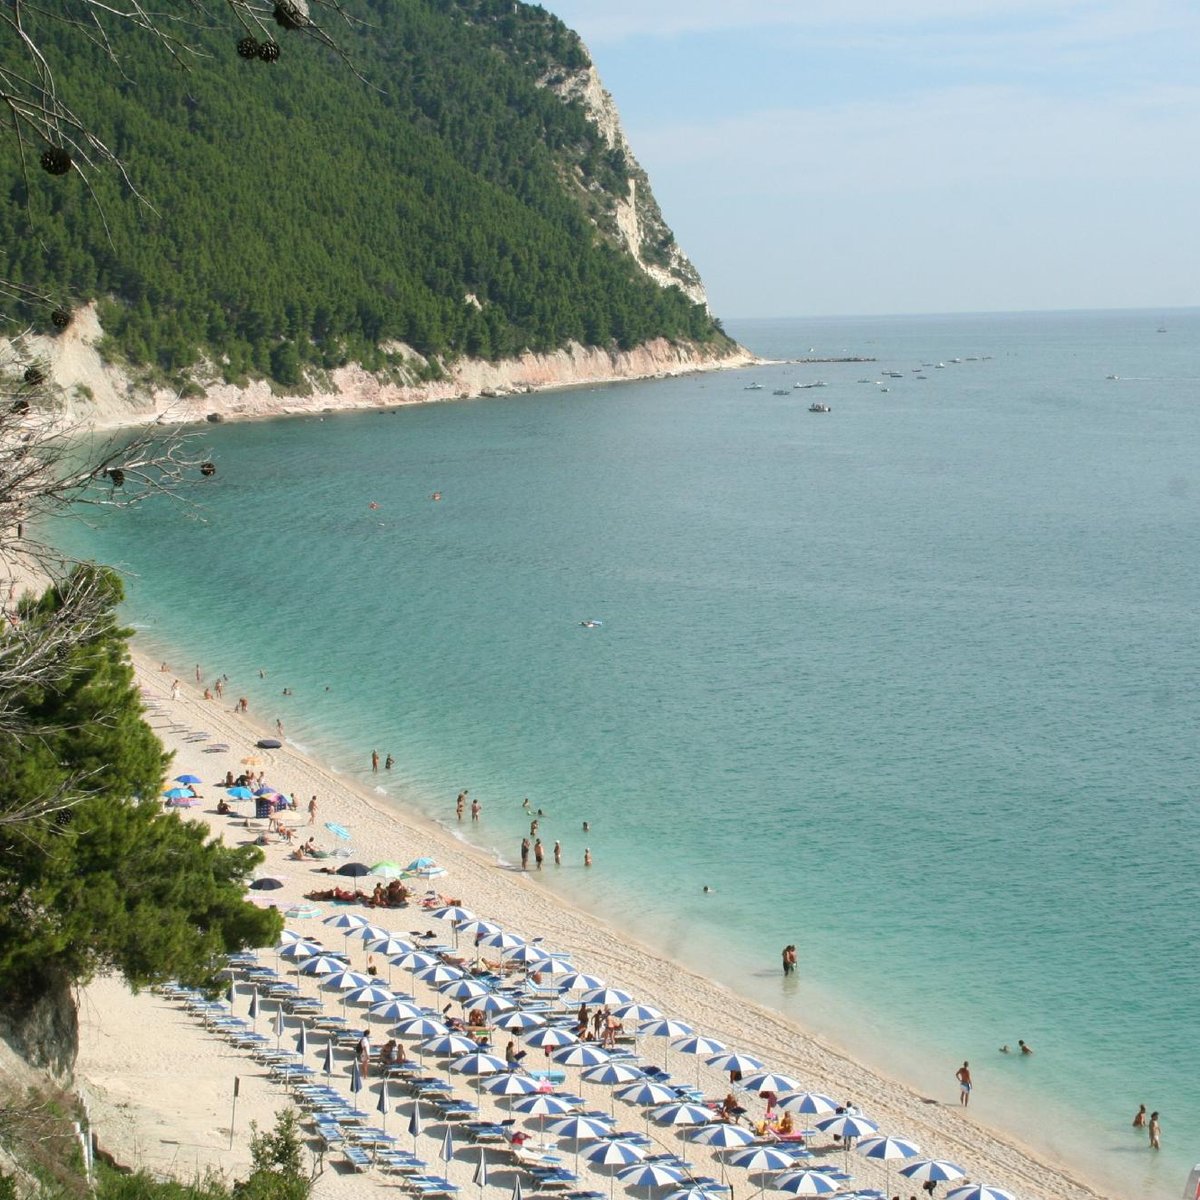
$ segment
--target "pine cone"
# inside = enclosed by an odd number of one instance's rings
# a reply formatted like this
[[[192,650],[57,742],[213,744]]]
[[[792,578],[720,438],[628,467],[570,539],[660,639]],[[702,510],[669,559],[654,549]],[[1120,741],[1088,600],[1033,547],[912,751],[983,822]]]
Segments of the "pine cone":
[[[259,54],[259,43],[251,36],[246,36],[237,42],[237,53],[242,57],[246,59],[255,59]]]
[[[210,461],[204,461],[200,467],[200,472],[203,476],[208,477],[215,475],[216,471],[216,465]]]
[[[70,171],[73,164],[70,152],[60,147],[50,147],[41,155],[40,162],[44,170],[53,175],[63,175]]]
[[[72,318],[70,312],[62,309],[56,309],[51,314],[51,319],[52,323],[56,328],[63,329],[70,325]]]
[[[280,56],[280,48],[278,44],[273,41],[267,41],[260,46],[258,50],[258,57],[263,61],[269,63],[277,61]]]

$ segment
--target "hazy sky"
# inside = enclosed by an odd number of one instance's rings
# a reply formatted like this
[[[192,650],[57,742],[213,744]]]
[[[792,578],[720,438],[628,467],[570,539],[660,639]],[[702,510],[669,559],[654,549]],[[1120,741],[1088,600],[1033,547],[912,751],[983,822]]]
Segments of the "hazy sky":
[[[586,42],[679,243],[698,265],[720,316],[751,316],[1200,305],[1200,7],[1191,0],[609,0],[544,0]]]

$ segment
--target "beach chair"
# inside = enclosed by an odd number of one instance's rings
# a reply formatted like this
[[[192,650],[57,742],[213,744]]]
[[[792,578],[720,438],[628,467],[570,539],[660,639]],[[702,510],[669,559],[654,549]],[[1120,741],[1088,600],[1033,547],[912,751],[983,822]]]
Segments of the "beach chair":
[[[372,1166],[370,1155],[364,1150],[350,1144],[344,1144],[341,1149],[345,1161],[352,1171],[357,1172],[368,1171]]]

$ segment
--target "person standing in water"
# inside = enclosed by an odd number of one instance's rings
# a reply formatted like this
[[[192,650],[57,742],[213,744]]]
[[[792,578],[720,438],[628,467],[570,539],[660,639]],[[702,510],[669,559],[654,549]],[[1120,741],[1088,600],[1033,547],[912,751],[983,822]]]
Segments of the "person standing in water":
[[[520,854],[522,870],[527,870],[531,846],[528,837],[522,839],[520,850]]]
[[[589,848],[585,848],[584,857],[584,866],[590,868],[592,865],[592,856]]]
[[[544,857],[545,853],[543,844],[540,838],[537,838],[533,846],[536,869],[540,871],[543,867]]]
[[[371,768],[373,773],[377,773],[379,768],[379,756],[377,750],[373,748],[371,755]]]
[[[459,821],[463,820],[467,790],[464,789],[458,796],[456,800],[456,816]]]
[[[561,866],[562,850],[560,841],[556,840],[553,847],[553,855],[555,866]]]
[[[1155,1111],[1150,1114],[1148,1129],[1149,1144],[1152,1149],[1158,1150],[1161,1148],[1160,1143],[1161,1134],[1158,1111]]]
[[[956,1078],[959,1083],[960,1089],[960,1104],[965,1107],[969,1104],[970,1095],[972,1090],[972,1081],[968,1062],[966,1060],[956,1073]]]
[[[1146,1127],[1147,1121],[1147,1112],[1145,1104],[1141,1104],[1133,1119],[1132,1124],[1133,1128],[1142,1128]]]

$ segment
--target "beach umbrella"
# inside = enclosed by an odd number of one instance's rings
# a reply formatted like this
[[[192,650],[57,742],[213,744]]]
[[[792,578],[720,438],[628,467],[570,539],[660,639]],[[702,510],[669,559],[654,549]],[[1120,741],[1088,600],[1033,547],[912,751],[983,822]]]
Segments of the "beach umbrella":
[[[451,999],[462,1001],[474,1000],[487,994],[488,989],[477,980],[465,977],[444,982],[436,987],[439,993]]]
[[[523,1040],[528,1046],[539,1049],[549,1048],[559,1048],[578,1043],[579,1037],[572,1031],[555,1026],[543,1026],[526,1035]]]
[[[493,1076],[482,1081],[481,1088],[491,1094],[502,1097],[527,1096],[539,1092],[540,1083],[529,1076],[509,1071]]]
[[[353,1097],[354,1111],[357,1112],[357,1095],[363,1088],[363,1082],[360,1069],[356,1060],[352,1064],[350,1083],[350,1091]]]
[[[707,1107],[687,1102],[680,1102],[664,1106],[653,1111],[651,1115],[655,1123],[671,1125],[697,1125],[707,1123],[715,1119],[715,1112]]]
[[[885,1190],[890,1192],[890,1165],[892,1161],[917,1157],[921,1152],[916,1144],[906,1139],[893,1136],[872,1136],[862,1140],[856,1148],[857,1152],[869,1158],[884,1160],[886,1173]]]
[[[313,942],[299,940],[288,943],[279,953],[281,957],[290,960],[300,961],[320,955],[324,953],[323,947]]]
[[[725,1045],[718,1040],[702,1036],[694,1035],[677,1038],[670,1042],[670,1047],[680,1053],[697,1056],[715,1056],[726,1050]]]
[[[380,985],[372,983],[355,988],[347,993],[344,998],[348,1003],[367,1005],[371,1006],[388,1002],[396,999],[393,993],[388,989]]]
[[[704,1059],[707,1065],[720,1071],[728,1073],[739,1072],[745,1074],[762,1069],[763,1063],[755,1057],[737,1052],[725,1052],[713,1055]]]
[[[613,1006],[633,1002],[630,994],[620,989],[603,986],[587,990],[581,998],[583,1003],[602,1006]]]
[[[831,1135],[836,1135],[844,1139],[853,1139],[865,1137],[878,1132],[878,1126],[867,1118],[850,1113],[843,1113],[821,1119],[815,1123],[818,1129]]]
[[[303,935],[296,931],[285,927],[281,931],[279,941],[276,945],[281,948],[289,944],[300,941],[306,940]]]
[[[422,1131],[422,1123],[420,1113],[420,1103],[418,1099],[414,1103],[407,1127],[409,1132],[413,1138],[413,1144],[414,1154],[416,1149],[417,1139]]]
[[[666,1194],[664,1200],[713,1200],[713,1192],[697,1185],[693,1185],[671,1191]]]
[[[384,1079],[381,1084],[379,1096],[379,1100],[376,1107],[377,1111],[383,1114],[383,1127],[386,1133],[387,1115],[390,1109],[390,1105],[388,1081]]]
[[[405,868],[390,860],[384,860],[373,864],[370,868],[370,874],[379,876],[388,879],[399,879],[405,872]]]
[[[334,1063],[333,1052],[333,1042],[332,1038],[327,1042],[325,1054],[323,1058],[323,1069],[327,1079],[332,1073]]]
[[[413,949],[404,952],[389,960],[392,965],[401,967],[412,972],[437,964],[440,960],[435,956],[419,950]]]
[[[605,1050],[588,1043],[579,1043],[563,1047],[551,1054],[553,1061],[564,1065],[580,1067],[590,1067],[599,1065],[608,1061],[610,1056]]]
[[[828,1174],[815,1170],[787,1171],[775,1179],[772,1184],[773,1189],[800,1196],[813,1196],[828,1195],[838,1191],[841,1187],[841,1181]]]
[[[283,911],[286,918],[293,919],[306,919],[320,916],[323,910],[319,905],[308,903],[298,903],[290,906]]]
[[[678,1019],[668,1018],[658,1018],[642,1024],[639,1028],[639,1033],[643,1035],[675,1039],[685,1037],[693,1034],[695,1030],[687,1023]]]
[[[727,1155],[726,1160],[730,1165],[734,1165],[750,1171],[769,1172],[793,1169],[796,1163],[795,1155],[789,1150],[771,1146],[755,1146],[735,1151]]]
[[[226,794],[232,799],[237,800],[248,800],[253,798],[253,793],[249,788],[242,786],[238,786],[226,789]]]
[[[473,1182],[479,1185],[481,1192],[488,1182],[487,1176],[486,1149],[482,1144],[479,1148],[479,1158],[473,1176]]]
[[[453,1137],[453,1127],[451,1123],[447,1122],[446,1129],[444,1136],[440,1153],[441,1159],[448,1163],[453,1160],[455,1151]]]
[[[551,957],[548,951],[538,946],[529,943],[519,946],[503,956],[508,960],[525,966],[527,970],[537,970],[541,964],[548,962]]]
[[[393,997],[384,1001],[373,1004],[369,1010],[368,1016],[390,1021],[399,1022],[422,1017],[424,1013],[414,1004]]]
[[[351,833],[344,825],[333,822],[325,822],[324,827],[340,840],[349,841],[352,837]]]
[[[257,1018],[259,1005],[258,1002],[258,993],[257,988],[252,988],[248,1010],[248,1014],[254,1022]]]
[[[461,923],[473,919],[475,914],[469,910],[457,905],[445,905],[434,909],[429,913],[432,917],[442,920],[448,920],[454,923]]]
[[[500,950],[502,955],[526,944],[526,939],[516,934],[501,930],[496,932],[484,935],[478,944]]]
[[[523,1200],[522,1185],[520,1173],[514,1173],[514,1178],[513,1187],[510,1200]]]
[[[368,975],[350,970],[342,964],[341,969],[326,975],[322,980],[320,986],[325,990],[336,990],[346,992],[371,985],[373,981]]]
[[[644,1072],[634,1065],[623,1062],[610,1061],[587,1069],[582,1072],[581,1078],[589,1082],[601,1084],[612,1087],[633,1082],[645,1078]]]
[[[259,787],[261,788],[254,789],[253,794],[256,797],[269,796],[277,794],[277,790],[266,786]]]
[[[474,1076],[481,1076],[507,1070],[507,1062],[497,1056],[480,1051],[468,1053],[450,1063],[450,1069],[459,1073]]]
[[[365,942],[382,940],[389,937],[389,931],[379,926],[368,923],[352,930],[345,931],[347,937],[357,938]]]
[[[608,1137],[611,1133],[610,1125],[593,1117],[578,1115],[572,1115],[553,1122],[548,1127],[557,1136],[579,1141],[593,1140]]]
[[[501,931],[501,927],[496,923],[479,918],[471,918],[455,924],[456,933],[472,936],[482,935],[487,936]]]
[[[677,1100],[676,1093],[663,1085],[649,1080],[645,1080],[617,1089],[616,1095],[629,1103],[645,1107],[667,1104]]]
[[[278,1007],[276,1012],[274,1028],[277,1038],[277,1050],[285,1028],[284,1015],[282,1007]]]
[[[301,1021],[298,1032],[297,1039],[297,1052],[302,1058],[307,1052],[307,1035],[305,1022]]]
[[[645,1157],[646,1152],[639,1146],[631,1142],[609,1138],[592,1144],[582,1149],[580,1157],[596,1165],[613,1166],[628,1166],[641,1162]]]
[[[616,1174],[626,1186],[652,1188],[680,1182],[684,1179],[684,1172],[679,1168],[656,1163],[646,1163],[642,1162],[619,1170]]]
[[[496,1026],[506,1031],[519,1033],[531,1029],[543,1026],[546,1022],[546,1018],[536,1013],[523,1011],[518,1009],[499,1015],[494,1022]]]
[[[569,959],[551,951],[550,956],[540,962],[535,969],[534,973],[540,976],[561,977],[575,972],[575,968]]]
[[[434,987],[462,978],[464,974],[463,970],[438,961],[413,971],[414,977]]]
[[[946,1195],[945,1200],[1015,1200],[1012,1193],[994,1186],[984,1185],[968,1185],[951,1189]]]
[[[174,781],[186,785],[194,785],[202,783],[201,778],[193,774],[184,774],[176,777]]]
[[[368,949],[375,953],[390,957],[404,953],[413,949],[413,944],[405,939],[399,938],[389,935],[370,943]]]
[[[370,868],[364,863],[355,861],[342,864],[337,869],[336,873],[340,876],[355,878],[360,878],[370,874]]]
[[[192,791],[189,789],[180,787],[178,788],[171,788],[164,793],[166,799],[175,801],[195,798]]]
[[[472,1039],[446,1032],[440,1035],[433,1036],[422,1042],[419,1047],[422,1053],[429,1053],[439,1057],[455,1057],[460,1059],[465,1055],[472,1055],[477,1049],[476,1044]]]
[[[403,1037],[430,1038],[448,1035],[448,1027],[438,1019],[422,1014],[401,1019],[392,1032]]]
[[[549,1116],[562,1116],[572,1111],[574,1103],[560,1096],[540,1092],[512,1100],[509,1107],[526,1115],[542,1117]]]
[[[594,990],[605,986],[604,981],[595,976],[579,972],[569,972],[558,981],[560,991],[565,992]]]
[[[801,1084],[791,1076],[766,1070],[760,1070],[746,1074],[740,1083],[740,1087],[746,1090],[755,1092],[770,1091],[777,1093],[800,1092]],[[833,1111],[835,1104],[827,1111]]]
[[[725,1122],[713,1122],[691,1130],[686,1135],[690,1141],[719,1149],[730,1149],[744,1147],[755,1141],[755,1134],[745,1127]]]
[[[821,1116],[835,1113],[839,1106],[832,1098],[820,1094],[807,1092],[793,1092],[780,1098],[778,1104],[783,1111]]]
[[[516,1006],[513,1001],[491,993],[487,993],[467,1001],[464,1006],[469,1011],[473,1012],[480,1011],[490,1016],[495,1015],[513,1010]]]
[[[337,929],[348,930],[356,929],[369,924],[368,920],[361,915],[342,912],[332,914],[324,919],[323,924]]]
[[[647,1022],[661,1019],[663,1014],[653,1006],[635,1002],[630,1002],[616,1006],[613,1010],[614,1015],[623,1021]]]
[[[946,1160],[921,1159],[899,1168],[899,1173],[915,1182],[946,1182],[962,1179],[966,1173],[965,1169],[954,1163]]]

